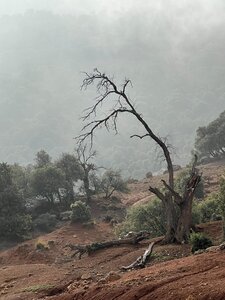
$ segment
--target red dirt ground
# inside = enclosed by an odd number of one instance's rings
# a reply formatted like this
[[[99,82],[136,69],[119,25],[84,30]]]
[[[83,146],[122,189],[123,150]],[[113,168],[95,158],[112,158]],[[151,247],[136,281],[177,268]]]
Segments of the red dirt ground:
[[[22,299],[100,299],[186,299],[190,294],[196,297],[191,299],[224,299],[222,298],[206,298],[207,293],[214,296],[215,291],[222,295],[225,290],[225,252],[204,254],[196,256],[190,256],[190,245],[170,245],[164,246],[156,245],[151,263],[145,269],[124,273],[120,271],[120,266],[131,264],[147,247],[149,241],[145,241],[139,245],[118,247],[102,250],[85,257],[80,260],[70,258],[72,251],[64,246],[68,243],[89,243],[95,241],[107,240],[112,237],[112,228],[108,225],[103,223],[97,225],[93,228],[84,230],[81,226],[72,226],[68,225],[38,239],[47,244],[49,240],[56,242],[51,249],[41,252],[36,250],[37,239],[19,245],[9,250],[0,253],[0,299],[13,300]],[[217,237],[222,234],[222,222],[214,222],[208,225],[204,224],[204,231],[208,231],[211,236],[217,233]],[[111,271],[117,272],[122,278],[112,283],[104,283],[104,278]],[[213,294],[210,293],[213,285]]]

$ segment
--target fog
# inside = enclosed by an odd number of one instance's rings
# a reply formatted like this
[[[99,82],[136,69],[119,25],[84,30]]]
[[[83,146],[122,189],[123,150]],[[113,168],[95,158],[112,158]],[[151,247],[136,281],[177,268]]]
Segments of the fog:
[[[184,164],[189,161],[197,127],[208,124],[225,109],[224,99],[225,91],[224,83],[225,71],[224,53],[225,49],[225,4],[223,0],[175,1],[140,1],[66,0],[26,0],[0,0],[0,137],[1,141],[0,160],[25,164],[32,162],[35,153],[44,147],[53,157],[64,151],[72,151],[75,146],[74,137],[78,135],[83,124],[80,119],[83,109],[89,106],[96,94],[94,88],[85,92],[80,90],[83,77],[82,71],[91,71],[96,67],[112,75],[119,84],[126,76],[132,80],[133,87],[128,91],[138,110],[158,135],[167,137],[176,150],[174,157],[175,163]],[[121,169],[126,176],[143,177],[147,171],[156,171],[163,166],[156,161],[154,144],[149,142],[129,139],[130,134],[142,132],[140,127],[131,118],[125,119],[120,118],[118,136],[101,130],[96,133],[95,147],[98,151],[98,164]]]

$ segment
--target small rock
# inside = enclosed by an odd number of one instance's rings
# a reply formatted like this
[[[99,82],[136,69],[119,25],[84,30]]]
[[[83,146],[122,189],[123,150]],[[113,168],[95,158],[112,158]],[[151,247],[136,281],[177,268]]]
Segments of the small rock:
[[[106,282],[110,282],[115,281],[121,278],[121,277],[122,276],[117,273],[112,271],[110,272],[106,275],[105,280]]]
[[[222,250],[224,250],[225,248],[225,242],[223,242],[223,243],[219,245],[219,249]]]
[[[219,246],[210,246],[212,247],[208,247],[206,250],[206,252],[216,252],[221,249],[220,248]]]
[[[198,255],[204,253],[205,251],[206,250],[200,249],[196,251],[195,250],[194,255]]]
[[[92,278],[91,274],[83,274],[81,277],[82,280],[91,280]]]
[[[99,282],[97,283],[105,284],[106,282],[106,280],[105,279],[101,279],[97,281]]]

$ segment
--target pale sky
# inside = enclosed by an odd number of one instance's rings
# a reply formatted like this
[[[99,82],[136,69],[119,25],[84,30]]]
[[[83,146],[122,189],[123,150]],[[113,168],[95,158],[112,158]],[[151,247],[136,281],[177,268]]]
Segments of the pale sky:
[[[188,156],[192,148],[196,129],[214,119],[224,108],[224,88],[225,70],[224,58],[225,46],[225,0],[0,0],[0,16],[13,15],[10,17],[0,18],[0,98],[2,102],[0,123],[1,127],[0,136],[3,145],[0,149],[0,159],[7,161],[31,161],[35,151],[45,148],[53,155],[74,146],[74,138],[82,126],[78,117],[86,104],[81,99],[88,98],[87,94],[81,93],[79,88],[82,78],[80,71],[90,71],[95,67],[114,75],[119,80],[125,77],[130,77],[135,86],[131,92],[140,108],[140,112],[144,110],[152,125],[162,135],[170,135],[175,146],[179,148],[183,161],[187,160],[183,153]],[[110,152],[113,144],[123,145],[123,142],[111,142],[111,135],[107,140],[104,134],[99,135],[99,140],[107,141],[109,148],[100,149],[105,156],[105,161],[116,151]],[[176,113],[184,123],[182,128],[176,127]],[[51,111],[60,112],[60,126]],[[46,14],[42,12],[34,15],[31,11],[49,11],[55,14]],[[42,123],[49,129],[43,134]],[[144,148],[136,149],[137,159],[139,154]],[[131,126],[124,123],[124,128],[129,131]],[[17,106],[20,102],[24,105],[22,110]],[[22,17],[13,17],[16,14],[26,14]],[[119,158],[122,152],[117,152]],[[57,15],[70,15],[62,17]],[[8,131],[12,134],[4,134]],[[133,163],[133,159],[127,165]],[[137,164],[141,163],[138,159]]]
[[[192,19],[196,21],[202,21],[203,19],[207,22],[212,21],[216,22],[219,19],[224,16],[225,6],[225,2],[222,0],[146,0],[80,0],[0,0],[0,14],[6,14],[23,13],[27,10],[31,9],[38,10],[50,10],[59,13],[67,13],[76,14],[85,13],[87,14],[94,13],[98,14],[104,12],[103,18],[106,15],[114,16],[129,12],[133,12],[137,13],[143,11],[151,12],[153,16],[155,12],[160,11],[169,14],[175,18],[178,18],[188,16],[188,19]]]

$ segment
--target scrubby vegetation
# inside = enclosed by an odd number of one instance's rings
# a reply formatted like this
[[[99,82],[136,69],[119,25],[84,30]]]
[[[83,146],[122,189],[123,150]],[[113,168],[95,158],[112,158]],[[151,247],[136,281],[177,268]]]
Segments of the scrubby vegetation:
[[[90,209],[86,204],[81,201],[77,201],[73,204],[71,204],[71,208],[72,212],[71,221],[74,223],[83,223],[87,222],[91,220],[91,214]]]
[[[192,253],[193,253],[199,250],[203,250],[211,246],[212,246],[212,241],[207,237],[204,234],[200,233],[196,233],[192,232],[190,236],[190,243],[192,246],[192,250],[191,248]]]
[[[110,170],[103,172],[98,172],[98,168],[92,161],[97,153],[94,152],[90,154],[85,147],[82,151],[82,160],[80,151],[76,151],[72,154],[68,153],[63,153],[59,158],[54,161],[46,151],[41,150],[36,154],[33,165],[21,166],[17,164],[11,165],[4,163],[0,164],[0,235],[2,239],[25,239],[30,237],[33,232],[49,232],[55,229],[57,224],[60,222],[68,221],[86,223],[87,226],[91,226],[91,214],[90,209],[86,204],[91,202],[93,197],[97,192],[102,198],[106,197],[110,207],[111,199],[115,191],[127,191],[127,185],[123,179],[119,171]]]
[[[133,206],[128,210],[127,215],[125,221],[120,224],[116,226],[115,230],[117,235],[122,235],[122,236],[131,231],[138,232],[144,230],[150,232],[152,237],[159,236],[165,234],[165,212],[162,204],[159,199],[155,199],[144,205],[137,205]]]
[[[0,165],[0,236],[3,237],[13,239],[22,239],[26,237],[29,233],[31,229],[31,219],[30,215],[26,214],[26,209],[24,200],[15,183],[14,183],[10,166],[2,162]]]
[[[33,222],[33,226],[35,230],[38,230],[44,232],[48,232],[52,231],[55,227],[57,223],[57,216],[54,214],[46,213],[38,216]]]

